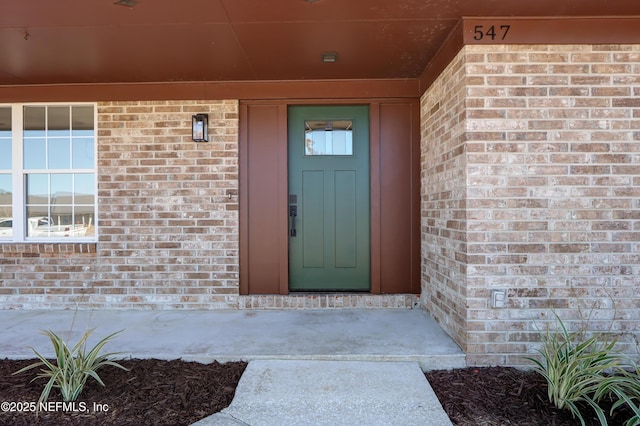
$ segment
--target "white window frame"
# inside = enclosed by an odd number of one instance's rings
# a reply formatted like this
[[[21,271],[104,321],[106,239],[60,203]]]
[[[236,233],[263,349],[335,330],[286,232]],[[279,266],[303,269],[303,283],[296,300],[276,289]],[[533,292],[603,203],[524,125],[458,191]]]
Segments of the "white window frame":
[[[13,229],[11,237],[0,237],[0,243],[47,243],[96,242],[98,238],[98,163],[98,124],[97,103],[85,102],[63,102],[53,103],[28,103],[0,104],[0,107],[12,107],[12,127],[11,131],[12,141],[12,207]],[[27,236],[26,222],[27,218],[26,211],[26,183],[23,156],[24,136],[24,107],[55,107],[58,106],[92,106],[94,115],[94,162],[92,171],[94,175],[94,192],[95,196],[93,205],[94,211],[94,233],[90,236],[67,236],[53,237]],[[68,171],[77,173],[80,169],[72,169]],[[47,170],[42,170],[43,173],[51,173]],[[88,172],[88,169],[82,169],[83,172]]]

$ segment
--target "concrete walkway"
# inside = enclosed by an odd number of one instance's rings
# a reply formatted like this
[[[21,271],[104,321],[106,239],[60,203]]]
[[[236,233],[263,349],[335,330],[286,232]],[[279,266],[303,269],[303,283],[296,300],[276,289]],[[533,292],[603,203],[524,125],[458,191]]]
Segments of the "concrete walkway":
[[[236,426],[240,425],[263,426],[337,425],[352,426],[356,425],[371,426],[379,425],[410,426],[445,426],[451,423],[417,363],[402,362],[326,361],[252,361],[242,377],[231,405],[219,413],[197,422],[194,426]]]
[[[0,358],[33,358],[30,345],[44,355],[52,355],[50,341],[37,331],[47,329],[64,335],[73,345],[88,328],[97,328],[88,345],[117,330],[125,330],[105,347],[105,352],[122,352],[121,357],[171,359],[206,362],[250,361],[237,390],[232,404],[228,409],[197,424],[204,425],[358,425],[447,424],[448,420],[421,370],[465,367],[465,357],[461,350],[439,327],[427,313],[419,309],[326,309],[322,310],[234,311],[118,311],[113,310],[87,311],[0,311]]]

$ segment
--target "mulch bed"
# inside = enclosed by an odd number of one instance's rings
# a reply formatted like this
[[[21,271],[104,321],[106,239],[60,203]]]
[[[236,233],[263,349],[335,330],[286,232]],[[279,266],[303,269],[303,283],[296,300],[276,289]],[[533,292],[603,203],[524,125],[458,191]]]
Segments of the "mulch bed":
[[[572,417],[569,411],[556,409],[548,400],[546,382],[540,375],[532,371],[525,371],[503,367],[488,367],[478,368],[471,367],[462,369],[430,371],[425,375],[454,425],[472,425],[565,426],[581,425],[579,420]],[[631,410],[620,408],[608,422],[610,426],[623,425],[632,415]],[[581,410],[588,426],[600,424],[591,408],[585,406]],[[603,407],[610,407],[610,403],[601,402]]]
[[[79,400],[87,405],[87,413],[58,411],[39,414],[37,418],[33,412],[19,413],[0,412],[0,425],[188,425],[217,412],[228,406],[233,398],[237,384],[246,367],[245,362],[202,364],[193,362],[150,360],[122,360],[129,372],[112,367],[105,367],[98,372],[107,386],[102,388],[91,378]],[[431,371],[425,374],[448,415],[455,425],[516,425],[521,426],[538,425],[550,426],[580,425],[569,412],[557,410],[548,402],[546,383],[538,374],[505,367],[492,367],[478,368],[471,367],[463,369]],[[45,381],[28,382],[36,374],[31,372],[15,376],[11,374],[36,360],[0,360],[0,401],[25,402],[37,401]],[[631,415],[629,410],[609,421],[610,425],[622,425]],[[109,406],[105,413],[94,410],[93,403]],[[54,389],[49,401],[61,401],[58,391]],[[588,420],[588,426],[600,424],[594,417]],[[586,407],[584,413],[591,413]]]
[[[66,412],[61,409],[46,413],[42,412],[36,417],[34,412],[18,413],[0,412],[0,424],[5,425],[162,425],[188,425],[217,412],[228,406],[233,398],[237,384],[246,367],[245,362],[203,364],[194,362],[152,360],[139,360],[135,359],[120,362],[129,372],[108,365],[97,371],[107,387],[101,386],[90,377],[78,402],[85,402],[88,413]],[[37,402],[46,380],[42,379],[29,383],[37,373],[35,369],[13,377],[12,373],[36,361],[1,360],[0,365],[0,401],[21,402]],[[50,396],[49,401],[62,401],[59,392],[55,389]],[[94,403],[108,406],[108,411],[94,410]]]

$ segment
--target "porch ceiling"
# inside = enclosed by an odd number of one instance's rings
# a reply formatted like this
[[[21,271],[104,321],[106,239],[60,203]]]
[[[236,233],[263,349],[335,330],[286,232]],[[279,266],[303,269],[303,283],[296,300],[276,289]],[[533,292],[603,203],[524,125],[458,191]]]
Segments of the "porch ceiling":
[[[114,0],[0,0],[0,85],[76,83],[337,79],[389,79],[418,78],[462,16],[631,16],[640,15],[640,2],[633,0],[547,0],[525,1],[502,0],[319,0],[312,2],[305,0],[140,0],[135,7],[114,5]],[[336,63],[322,63],[322,52],[336,52],[338,56]]]

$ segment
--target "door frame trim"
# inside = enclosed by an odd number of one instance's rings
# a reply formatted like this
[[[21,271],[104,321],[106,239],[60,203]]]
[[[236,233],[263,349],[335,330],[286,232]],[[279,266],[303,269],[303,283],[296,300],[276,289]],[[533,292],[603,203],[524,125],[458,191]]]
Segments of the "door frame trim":
[[[279,113],[278,132],[287,143],[280,143],[278,146],[278,156],[279,160],[278,175],[278,225],[279,235],[283,235],[288,236],[289,223],[288,220],[288,104],[279,105]],[[289,256],[288,237],[278,242],[279,252],[279,288],[280,294],[289,294]],[[280,167],[280,161],[283,161],[284,167]]]
[[[380,188],[381,182],[380,133],[380,104],[372,102],[369,105],[369,128],[370,191],[370,263],[371,267],[370,280],[370,294],[381,294],[381,236],[380,232],[381,224],[381,197]]]
[[[239,106],[239,152],[238,156],[239,174],[239,295],[247,295],[252,294],[249,284],[250,278],[250,240],[249,236],[250,230],[249,206],[249,141],[250,133],[248,116],[250,106],[276,106],[278,111],[277,134],[277,140],[281,142],[283,135],[286,142],[287,128],[287,103],[283,101],[275,102],[258,101],[249,103],[241,102]],[[287,145],[279,142],[276,144],[277,154],[277,189],[276,193],[277,217],[277,235],[286,234],[288,230],[287,203]],[[288,287],[288,241],[278,237],[276,242],[278,278],[277,286],[280,294],[285,295],[289,294]]]
[[[302,105],[316,106],[369,105],[370,189],[370,292],[365,294],[382,294],[382,240],[381,175],[382,169],[381,146],[381,104],[405,103],[410,102],[418,110],[418,100],[403,98],[387,99],[369,99],[356,98],[339,100],[333,99],[293,100],[289,99],[261,100],[240,100],[239,105],[239,210],[240,230],[239,253],[239,295],[279,294],[289,295],[288,258],[288,173],[287,161],[288,121],[287,112],[289,106]],[[250,263],[249,236],[250,228],[248,207],[249,203],[249,137],[248,115],[250,107],[267,106],[278,109],[276,154],[277,184],[276,202],[277,206],[277,234],[281,237],[274,243],[278,261],[277,293],[261,293],[250,288]],[[418,278],[413,293],[419,294],[419,269]],[[418,228],[420,219],[418,210],[415,216]],[[411,129],[417,139],[419,129]],[[418,202],[414,208],[419,209],[419,191]],[[274,285],[274,291],[277,283],[271,281]],[[417,177],[419,185],[419,169]]]

